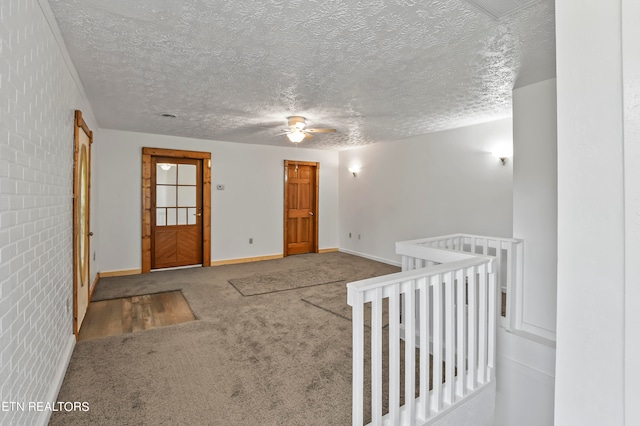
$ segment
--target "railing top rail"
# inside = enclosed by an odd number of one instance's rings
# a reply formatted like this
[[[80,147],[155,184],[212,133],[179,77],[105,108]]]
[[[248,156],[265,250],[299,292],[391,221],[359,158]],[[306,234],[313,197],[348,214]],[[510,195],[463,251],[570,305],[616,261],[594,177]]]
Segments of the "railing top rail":
[[[347,284],[348,294],[355,292],[363,292],[402,282],[435,275],[452,271],[464,268],[487,264],[490,272],[494,261],[493,257],[489,256],[477,255],[470,259],[461,260],[444,264],[435,265],[423,268],[400,272],[392,274],[351,282]],[[348,300],[349,305],[351,305],[351,298],[349,295]]]
[[[400,243],[407,244],[417,244],[430,242],[435,241],[439,241],[449,239],[456,238],[466,235],[461,233],[457,233],[455,234],[445,235],[441,236],[433,237],[422,238],[397,242],[396,243],[396,244]]]
[[[436,247],[431,247],[427,245],[423,245],[406,242],[396,242],[396,253],[402,255],[410,256],[416,258],[434,261],[440,263],[446,263],[475,258],[475,254],[468,253],[455,250]]]
[[[441,236],[431,237],[402,241],[398,243],[407,244],[422,244],[450,239],[455,238],[463,237],[468,238],[476,238],[481,239],[496,240],[519,243],[525,240],[516,238],[508,237],[502,237],[479,235],[477,234],[459,233]]]
[[[464,233],[459,235],[466,237],[476,238],[480,239],[497,240],[511,242],[519,243],[524,241],[523,239],[508,237],[485,236],[484,235],[470,234],[469,234]]]

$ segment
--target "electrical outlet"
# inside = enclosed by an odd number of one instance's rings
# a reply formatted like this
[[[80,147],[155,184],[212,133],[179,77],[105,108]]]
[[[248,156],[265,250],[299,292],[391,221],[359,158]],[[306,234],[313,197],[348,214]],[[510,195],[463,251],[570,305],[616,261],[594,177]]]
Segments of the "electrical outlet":
[[[253,244],[253,238],[249,238],[249,244]]]

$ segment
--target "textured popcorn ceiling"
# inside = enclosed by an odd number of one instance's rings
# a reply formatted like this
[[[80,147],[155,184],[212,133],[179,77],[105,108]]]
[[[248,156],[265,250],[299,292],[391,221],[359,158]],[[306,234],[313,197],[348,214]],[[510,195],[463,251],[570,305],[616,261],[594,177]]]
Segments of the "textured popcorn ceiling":
[[[383,141],[388,141],[510,116],[513,88],[555,76],[554,0],[545,0],[499,21],[462,0],[288,0],[243,1],[228,0],[49,0],[70,54],[85,87],[100,127],[226,141],[275,145],[290,145],[285,136],[273,136],[286,127],[286,116],[304,115],[312,127],[335,127],[338,133],[316,135],[300,144],[308,148],[342,149]],[[177,115],[174,119],[161,117],[164,112]]]

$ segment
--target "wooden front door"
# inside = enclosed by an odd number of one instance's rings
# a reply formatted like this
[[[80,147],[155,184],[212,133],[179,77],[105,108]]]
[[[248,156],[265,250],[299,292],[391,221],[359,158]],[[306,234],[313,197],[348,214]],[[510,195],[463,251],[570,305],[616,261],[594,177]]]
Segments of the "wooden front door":
[[[82,113],[76,109],[74,134],[75,140],[74,173],[73,226],[74,280],[74,333],[77,337],[89,305],[90,297],[90,250],[89,246],[91,233],[89,228],[90,222],[90,171],[92,134],[82,117]]]
[[[313,252],[318,252],[318,202],[319,180],[319,163],[285,160],[284,221],[284,256]]]
[[[202,184],[202,159],[153,156],[151,163],[151,249],[152,256],[151,263],[151,269],[202,264],[203,259],[202,244],[203,233],[202,218],[203,209]]]

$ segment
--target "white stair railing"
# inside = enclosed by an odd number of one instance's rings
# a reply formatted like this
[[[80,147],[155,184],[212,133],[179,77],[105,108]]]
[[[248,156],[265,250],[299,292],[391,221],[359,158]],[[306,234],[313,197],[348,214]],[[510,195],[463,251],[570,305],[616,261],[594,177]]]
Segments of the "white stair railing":
[[[459,233],[448,235],[400,242],[396,242],[396,253],[402,255],[402,270],[405,271],[435,264],[442,263],[413,256],[416,247],[429,247],[481,255],[492,256],[496,259],[494,268],[499,289],[506,295],[504,316],[501,317],[501,326],[508,330],[522,330],[523,296],[523,275],[524,241],[521,239],[485,236]]]
[[[407,262],[412,262],[413,268],[394,274],[364,280],[347,284],[349,304],[353,308],[353,425],[362,426],[365,418],[365,334],[369,331],[365,324],[365,306],[370,307],[370,360],[371,404],[367,409],[373,425],[404,425],[427,424],[484,387],[493,380],[495,349],[495,330],[497,293],[493,257],[432,248],[428,245],[413,244],[405,246]],[[388,306],[388,333],[384,334],[383,315],[384,305]],[[384,357],[388,360],[388,374],[383,374]],[[383,399],[383,391],[388,388],[388,398]],[[401,339],[404,339],[404,353],[401,353]],[[386,401],[389,413],[382,413]],[[403,390],[404,404],[400,404]],[[433,384],[429,390],[430,377]],[[417,358],[416,347],[420,348]],[[400,372],[403,365],[404,377]]]

